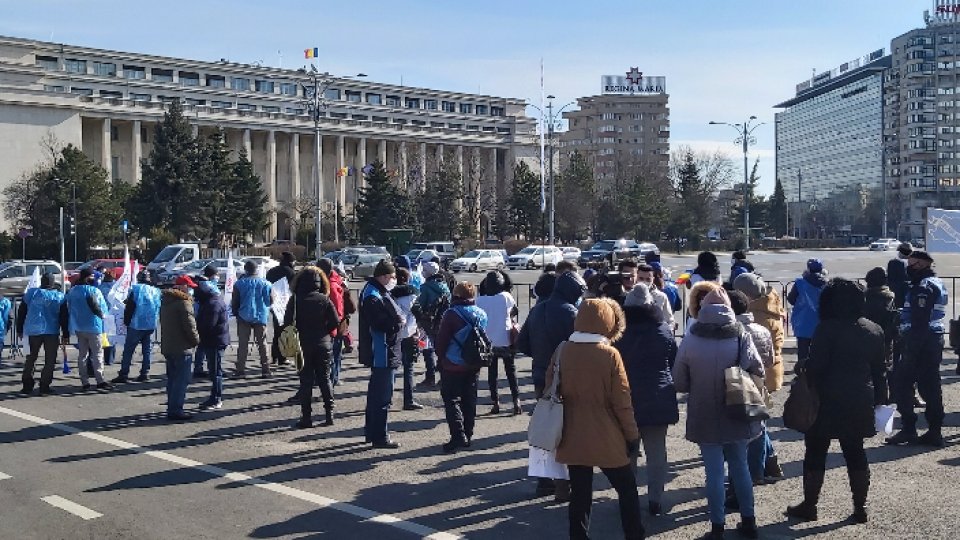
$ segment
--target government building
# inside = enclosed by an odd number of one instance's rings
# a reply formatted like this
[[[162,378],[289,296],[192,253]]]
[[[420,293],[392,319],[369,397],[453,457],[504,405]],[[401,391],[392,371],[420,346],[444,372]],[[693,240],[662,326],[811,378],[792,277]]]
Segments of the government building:
[[[291,239],[299,200],[324,201],[324,211],[332,213],[336,203],[348,216],[363,184],[362,168],[378,159],[412,192],[423,185],[423,177],[451,159],[467,182],[476,181],[494,199],[493,208],[506,208],[514,164],[523,158],[535,164],[540,159],[535,120],[526,116],[524,100],[377,83],[358,77],[323,77],[324,103],[319,120],[320,156],[317,160],[314,120],[307,104],[312,83],[306,71],[235,63],[224,59],[214,62],[172,58],[0,36],[0,190],[45,160],[43,142],[51,137],[61,145],[73,144],[102,166],[113,179],[137,184],[141,178],[141,162],[151,151],[156,123],[162,120],[166,104],[179,100],[195,134],[203,136],[221,131],[235,155],[246,149],[268,197],[269,228],[259,240]],[[322,197],[318,197],[315,171],[319,161]],[[0,227],[7,230],[16,225],[3,220]],[[496,219],[491,210],[485,219]]]

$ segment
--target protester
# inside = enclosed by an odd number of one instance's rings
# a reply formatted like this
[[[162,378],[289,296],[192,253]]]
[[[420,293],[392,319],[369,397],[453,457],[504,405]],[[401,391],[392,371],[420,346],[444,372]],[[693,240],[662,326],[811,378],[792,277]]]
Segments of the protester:
[[[668,279],[667,275],[659,261],[655,261],[648,263],[654,272],[654,285],[668,297],[673,312],[679,312],[682,308],[682,299],[680,290],[674,282]]]
[[[570,539],[588,539],[593,492],[592,483],[594,467],[599,467],[616,491],[619,502],[621,525],[626,539],[639,539],[644,537],[635,478],[631,466],[631,456],[635,455],[639,446],[639,435],[631,402],[631,390],[620,354],[612,345],[624,332],[624,313],[613,299],[591,299],[583,302],[576,316],[573,335],[556,349],[547,371],[547,385],[552,383],[554,362],[559,364],[559,392],[565,404],[562,441],[556,451],[557,461],[568,466],[570,477],[570,500],[568,514]]]
[[[300,387],[298,391],[301,409],[301,417],[294,427],[303,429],[312,427],[312,389],[315,384],[319,385],[324,405],[325,415],[324,426],[331,426],[334,422],[333,413],[335,405],[330,374],[332,359],[332,338],[339,324],[340,319],[333,304],[328,295],[331,285],[325,273],[319,267],[307,266],[298,273],[291,284],[292,295],[286,306],[283,323],[284,326],[295,325],[298,331],[303,359],[303,367],[299,372]]]
[[[719,285],[723,282],[720,273],[719,263],[716,255],[708,251],[699,253],[697,260],[697,267],[691,272],[690,279],[686,282],[688,289],[702,281],[714,282]]]
[[[410,283],[411,274],[408,268],[398,266],[396,270],[397,284],[390,292],[399,309],[404,322],[400,329],[399,335],[404,386],[403,391],[403,410],[422,410],[423,406],[415,402],[413,394],[414,384],[414,365],[419,354],[417,333],[418,327],[412,311],[412,307],[417,298],[417,291]]]
[[[188,291],[197,288],[197,284],[188,276],[181,276],[176,279],[172,288],[164,290],[162,294],[160,311],[161,351],[165,359],[167,378],[166,386],[167,402],[167,420],[177,421],[190,420],[192,415],[184,411],[185,396],[191,377],[192,356],[191,352],[199,343],[200,339],[197,331],[192,298]]]
[[[68,312],[70,331],[77,337],[79,353],[78,358],[78,368],[83,390],[90,389],[88,370],[85,364],[89,356],[98,390],[109,390],[113,386],[103,379],[103,353],[102,336],[104,329],[104,317],[108,310],[106,302],[100,290],[93,285],[94,281],[93,271],[88,267],[80,271],[76,285],[72,286],[66,296],[64,305]]]
[[[490,414],[500,414],[498,389],[499,364],[502,359],[511,394],[513,406],[513,415],[519,415],[521,411],[515,362],[514,339],[518,330],[517,322],[518,312],[517,304],[511,293],[513,285],[509,276],[501,270],[488,272],[481,285],[483,292],[476,300],[476,306],[485,312],[488,321],[486,333],[493,347],[493,358],[488,370],[488,387],[493,405]]]
[[[286,251],[282,251],[279,264],[268,270],[265,277],[270,284],[274,284],[282,279],[286,279],[289,287],[295,276],[294,264],[296,260],[295,256],[292,252]],[[273,365],[281,366],[285,365],[290,361],[281,354],[278,342],[281,331],[281,322],[277,319],[276,314],[271,312],[271,316],[273,331],[273,336],[271,342],[271,361]]]
[[[203,290],[210,295],[220,295],[220,290],[217,281],[218,271],[216,265],[210,264],[204,268],[201,276],[197,278],[196,282],[197,286],[194,290],[194,312],[195,318],[199,318],[201,303],[199,298],[195,292]],[[203,347],[199,347],[194,351],[192,379],[198,380],[210,377],[212,375],[205,369],[210,360],[206,357],[206,353],[211,350],[216,350]],[[227,333],[227,341],[229,345],[229,333]]]
[[[366,442],[372,443],[374,448],[393,449],[399,448],[399,444],[389,438],[388,425],[388,414],[392,401],[396,371],[401,364],[399,331],[404,322],[399,308],[389,293],[396,284],[396,270],[393,264],[387,261],[380,261],[375,267],[373,275],[367,282],[360,295],[358,350],[360,362],[371,369],[367,392],[364,432]]]
[[[202,286],[198,286],[194,291],[194,297],[198,304],[196,316],[196,323],[199,342],[195,355],[205,358],[207,372],[212,384],[210,397],[200,405],[200,410],[217,409],[222,408],[223,388],[223,376],[222,361],[224,352],[230,341],[227,308],[218,290]],[[196,365],[193,373],[196,378]]]
[[[418,324],[427,336],[427,345],[423,350],[425,366],[425,379],[416,385],[432,388],[436,386],[436,375],[438,367],[434,350],[434,343],[443,313],[450,304],[451,292],[439,271],[439,266],[433,262],[427,262],[423,267],[424,282],[417,300],[415,310]]]
[[[40,375],[39,395],[43,396],[55,393],[51,386],[56,365],[59,342],[58,337],[58,329],[62,332],[64,341],[69,338],[68,327],[65,319],[61,319],[61,309],[64,302],[64,294],[56,289],[56,279],[52,273],[46,273],[41,278],[39,288],[30,289],[25,292],[17,313],[16,330],[21,342],[26,333],[28,337],[29,353],[26,357],[23,369],[21,394],[29,395],[32,391],[35,383],[34,374],[36,362],[42,346],[44,354],[44,364]]]
[[[137,346],[141,346],[142,361],[139,374],[136,379],[137,382],[144,382],[148,380],[151,363],[152,345],[153,335],[156,330],[160,311],[161,299],[160,290],[149,283],[149,273],[141,272],[137,277],[138,282],[132,286],[124,303],[124,323],[126,327],[126,333],[123,351],[121,357],[121,366],[119,374],[112,382],[117,383],[127,383],[132,363],[132,358]]]
[[[903,307],[907,291],[910,287],[907,269],[907,261],[910,255],[913,251],[913,246],[908,242],[903,242],[898,246],[896,258],[889,260],[887,266],[887,276],[889,285],[895,296],[895,304],[898,309]]]
[[[669,425],[679,422],[678,404],[671,371],[676,357],[677,347],[673,334],[673,327],[662,321],[661,311],[654,300],[647,282],[641,281],[630,292],[624,302],[624,311],[626,324],[623,336],[614,344],[621,356],[627,375],[631,394],[634,418],[639,430],[645,456],[649,513],[656,515],[663,514],[662,497],[667,474],[666,438]],[[637,466],[638,452],[632,456],[635,471]]]
[[[826,272],[820,259],[809,259],[806,264],[806,269],[801,277],[797,278],[787,296],[787,300],[793,307],[791,318],[792,325],[797,341],[797,363],[803,363],[809,355],[810,340],[819,321],[819,298],[822,290],[826,284]]]
[[[619,296],[615,298],[611,296],[614,299],[622,306],[627,294],[633,289],[638,279],[639,263],[632,259],[624,259],[618,263],[618,272],[621,287]]]
[[[97,281],[97,287],[105,299],[108,297],[115,280],[113,274],[101,267],[99,271],[100,277]],[[114,334],[108,334],[105,332],[106,338],[103,348],[103,366],[112,365],[115,355],[115,349],[114,342],[118,337]],[[108,308],[104,313],[104,317],[110,317],[108,303]],[[104,325],[105,331],[108,327]],[[114,332],[117,330],[114,327]]]
[[[718,285],[704,297],[695,322],[680,344],[673,373],[676,390],[688,394],[686,429],[686,438],[699,445],[705,469],[707,498],[712,532],[706,538],[723,538],[725,525],[724,490],[724,461],[729,466],[731,479],[738,498],[742,520],[737,529],[740,534],[749,538],[757,538],[753,491],[747,459],[747,444],[761,433],[760,422],[736,419],[725,412],[725,393],[724,370],[739,364],[744,370],[759,376],[763,376],[763,366],[749,333],[744,333],[736,319],[726,292]]]
[[[648,288],[648,292],[654,304],[660,311],[660,320],[673,330],[676,325],[673,314],[673,308],[670,300],[666,294],[655,286],[655,272],[652,266],[646,264],[642,264],[637,266],[637,273],[636,282],[646,284]]]
[[[890,370],[892,366],[892,355],[894,342],[898,334],[899,312],[897,308],[895,295],[887,285],[887,276],[882,267],[876,267],[867,272],[865,278],[866,286],[863,316],[882,328],[884,335],[885,352],[884,356],[886,369]]]
[[[235,376],[241,378],[246,376],[246,363],[251,332],[260,356],[261,370],[261,378],[270,378],[272,374],[265,343],[265,335],[269,309],[272,302],[272,290],[270,284],[267,280],[257,277],[258,264],[249,259],[244,265],[244,275],[240,277],[234,285],[231,301],[231,309],[237,321],[238,347]]]
[[[804,520],[816,520],[819,495],[824,481],[827,455],[831,440],[838,439],[846,464],[853,500],[854,511],[851,518],[860,524],[868,521],[866,504],[870,481],[869,468],[863,440],[874,435],[874,407],[885,402],[884,359],[883,333],[881,327],[862,317],[864,302],[863,290],[857,283],[835,277],[824,289],[820,299],[820,322],[813,336],[809,358],[797,369],[806,372],[819,398],[819,407],[815,423],[804,435],[805,452],[803,464],[803,502],[787,508],[786,515]]]
[[[545,264],[539,277],[533,287],[533,292],[538,304],[547,300],[551,295],[555,287],[557,275],[555,264]]]
[[[901,353],[894,366],[894,400],[902,419],[901,431],[887,440],[887,444],[915,443],[936,447],[945,446],[941,431],[944,415],[940,375],[944,341],[944,322],[948,297],[947,290],[932,268],[934,260],[927,252],[915,250],[908,257],[908,272],[910,283],[900,315]],[[914,383],[926,404],[925,413],[929,431],[918,438],[916,429],[916,414],[913,409],[914,399]]]
[[[721,287],[718,283],[710,281],[701,281],[692,287],[689,293],[688,300],[687,313],[686,332],[688,333],[693,324],[695,323],[699,314],[703,300],[709,293]]]
[[[327,258],[320,258],[317,265],[326,276],[330,284],[328,297],[333,304],[337,314],[339,322],[337,330],[335,330],[332,341],[332,359],[330,377],[333,386],[339,386],[346,335],[349,331],[349,317],[357,310],[349,290],[339,273],[334,269],[332,261]]]

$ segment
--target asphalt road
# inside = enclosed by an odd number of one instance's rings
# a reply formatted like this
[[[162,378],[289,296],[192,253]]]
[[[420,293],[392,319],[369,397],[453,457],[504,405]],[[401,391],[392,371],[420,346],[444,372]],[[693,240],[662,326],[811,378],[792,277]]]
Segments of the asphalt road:
[[[402,447],[397,451],[372,450],[361,442],[366,372],[351,354],[345,360],[344,384],[337,388],[337,425],[301,431],[289,429],[300,412],[283,402],[297,387],[293,370],[280,370],[274,379],[227,380],[223,410],[198,414],[193,421],[174,425],[162,420],[165,398],[162,362],[156,366],[151,382],[125,385],[109,393],[81,393],[77,376],[57,373],[55,397],[18,397],[20,359],[4,358],[0,381],[0,537],[21,539],[204,538],[563,538],[566,533],[566,508],[547,499],[533,499],[533,483],[526,478],[526,416],[480,416],[472,449],[448,457],[439,450],[448,437],[437,390],[418,390],[416,399],[428,407],[421,411],[392,411],[390,428]],[[947,413],[944,434],[951,445],[942,450],[882,447],[879,436],[868,441],[868,455],[873,467],[870,524],[853,526],[844,520],[850,512],[849,490],[837,444],[832,449],[819,522],[802,525],[785,521],[782,510],[801,496],[802,437],[771,420],[771,431],[788,479],[756,490],[758,519],[763,538],[954,538],[960,526],[954,503],[960,493],[960,463],[955,446],[960,438],[960,377],[953,376],[955,356],[949,352],[942,371]],[[670,477],[665,498],[668,515],[643,519],[651,538],[686,539],[707,531],[702,466],[696,446],[683,439],[683,421],[669,431]],[[598,473],[591,533],[594,538],[620,538],[615,494]],[[791,270],[807,256],[801,253],[751,257],[767,276]],[[827,267],[859,274],[875,262],[864,253],[824,255]],[[530,360],[518,360],[525,408],[531,408]],[[209,382],[199,381],[190,385],[187,409],[194,409],[209,393]],[[485,413],[491,407],[483,373],[478,411]],[[236,350],[229,349],[225,364],[232,367]],[[786,393],[782,390],[776,397],[778,412]],[[117,365],[106,368],[109,377],[116,375]],[[728,516],[728,527],[735,526],[737,516]],[[401,403],[398,380],[395,408]],[[510,394],[501,380],[501,397]]]

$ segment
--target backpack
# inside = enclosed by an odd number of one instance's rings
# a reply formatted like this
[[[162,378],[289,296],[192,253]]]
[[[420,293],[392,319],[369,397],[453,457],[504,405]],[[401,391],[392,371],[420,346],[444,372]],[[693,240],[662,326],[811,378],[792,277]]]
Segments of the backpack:
[[[470,328],[462,342],[454,338],[461,348],[461,356],[466,366],[477,369],[488,367],[492,364],[492,345],[484,329],[477,325],[472,324],[468,319],[461,314],[459,310],[452,309]]]
[[[442,295],[429,305],[425,306],[415,302],[411,308],[411,311],[420,327],[432,338],[438,334],[443,315],[450,306],[450,299],[449,295]]]

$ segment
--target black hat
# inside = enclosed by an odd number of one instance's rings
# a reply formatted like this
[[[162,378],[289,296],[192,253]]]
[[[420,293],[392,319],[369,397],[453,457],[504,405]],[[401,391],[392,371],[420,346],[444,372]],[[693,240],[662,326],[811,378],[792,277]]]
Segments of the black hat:
[[[203,276],[207,278],[212,278],[218,276],[218,271],[215,265],[209,263],[203,270]]]
[[[396,269],[393,263],[389,261],[385,260],[381,260],[376,266],[374,272],[374,277],[378,277],[386,275],[396,274]]]
[[[898,246],[897,251],[902,254],[908,256],[913,252],[913,245],[909,242],[903,242]]]
[[[80,270],[78,280],[79,283],[83,283],[92,276],[94,271],[89,267]]]
[[[933,264],[934,260],[926,251],[915,250],[910,253],[909,258],[927,261],[928,262]]]
[[[881,267],[876,267],[867,272],[865,277],[866,285],[869,287],[879,287],[887,284],[887,276],[885,270]]]

